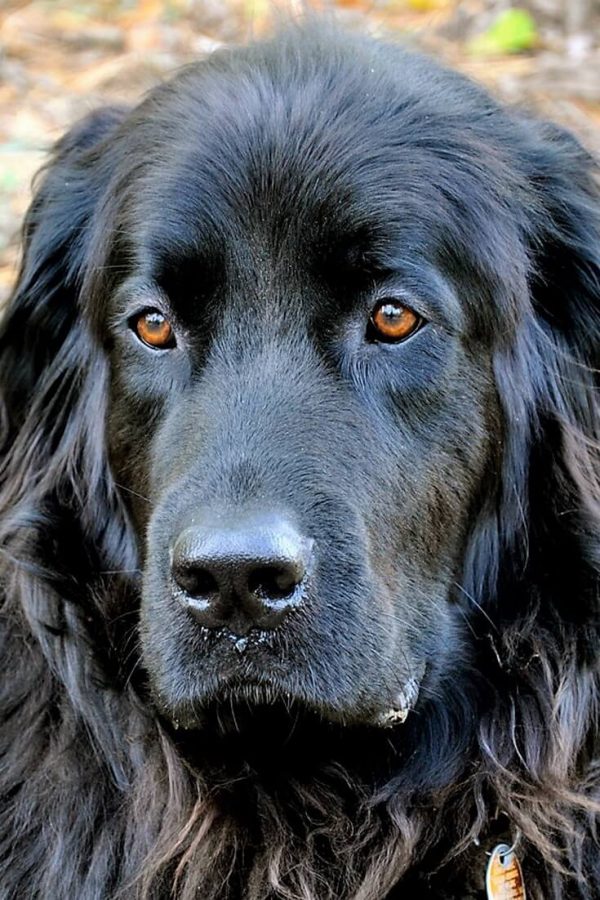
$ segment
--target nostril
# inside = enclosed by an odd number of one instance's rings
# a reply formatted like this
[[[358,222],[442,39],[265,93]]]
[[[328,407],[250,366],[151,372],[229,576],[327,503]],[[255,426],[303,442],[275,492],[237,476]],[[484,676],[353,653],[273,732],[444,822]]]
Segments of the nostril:
[[[289,597],[301,581],[304,574],[298,566],[274,565],[265,565],[254,569],[248,576],[248,590],[250,594],[254,594],[262,598],[275,600]]]
[[[214,576],[206,568],[182,567],[180,566],[175,568],[174,575],[175,580],[179,587],[187,594],[192,597],[205,597],[219,593],[219,586]]]

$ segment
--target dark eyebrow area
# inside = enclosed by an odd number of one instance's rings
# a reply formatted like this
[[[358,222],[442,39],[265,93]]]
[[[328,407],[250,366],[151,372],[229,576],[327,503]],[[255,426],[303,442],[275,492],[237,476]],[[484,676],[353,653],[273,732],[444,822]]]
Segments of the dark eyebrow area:
[[[316,272],[338,291],[340,304],[352,305],[357,294],[384,296],[388,292],[400,298],[405,298],[408,305],[414,305],[426,318],[438,321],[450,331],[461,331],[465,325],[465,315],[451,279],[442,269],[428,258],[435,255],[432,248],[418,238],[418,223],[415,223],[412,239],[407,240],[405,235],[398,235],[394,226],[380,220],[344,228],[340,226],[324,240],[320,239],[313,256]],[[410,234],[410,224],[405,222],[404,230]]]

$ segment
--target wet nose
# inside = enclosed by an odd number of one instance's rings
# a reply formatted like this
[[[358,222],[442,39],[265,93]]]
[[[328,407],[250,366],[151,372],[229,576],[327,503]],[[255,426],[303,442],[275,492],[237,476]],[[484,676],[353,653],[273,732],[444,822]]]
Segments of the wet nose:
[[[271,629],[280,625],[290,611],[301,604],[313,542],[302,536],[287,518],[280,514],[253,513],[240,515],[229,520],[222,518],[190,525],[179,535],[173,547],[172,560],[172,575],[177,599],[189,610],[201,625],[210,628],[226,627],[235,634],[246,634],[251,628]]]

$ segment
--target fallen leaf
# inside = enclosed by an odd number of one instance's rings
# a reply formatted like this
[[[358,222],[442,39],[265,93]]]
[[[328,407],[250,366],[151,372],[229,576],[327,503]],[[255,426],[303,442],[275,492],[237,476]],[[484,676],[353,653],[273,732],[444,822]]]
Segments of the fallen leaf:
[[[535,21],[532,16],[526,9],[512,8],[501,13],[487,30],[473,39],[468,46],[470,53],[479,56],[489,56],[520,53],[533,49],[538,42],[538,35]]]

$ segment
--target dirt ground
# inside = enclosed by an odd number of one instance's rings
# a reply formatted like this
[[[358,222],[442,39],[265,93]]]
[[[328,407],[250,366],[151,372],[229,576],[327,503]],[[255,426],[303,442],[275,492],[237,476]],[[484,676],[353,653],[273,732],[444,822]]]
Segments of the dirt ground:
[[[275,8],[286,15],[300,15],[306,4],[298,0],[141,0],[0,0],[0,301],[8,295],[18,260],[18,235],[21,220],[30,198],[32,177],[43,162],[49,146],[82,114],[107,102],[131,102],[183,64],[203,56],[225,43],[247,40],[272,28]],[[592,0],[585,1],[585,15],[578,21],[569,16],[569,0],[536,0],[518,5],[482,0],[364,0],[314,1],[309,7],[326,9],[348,27],[379,34],[419,47],[480,79],[509,102],[525,103],[576,130],[591,148],[600,152],[600,4]]]

